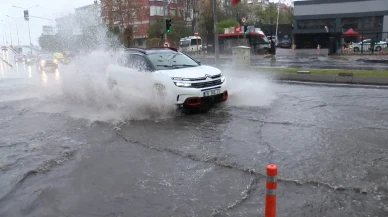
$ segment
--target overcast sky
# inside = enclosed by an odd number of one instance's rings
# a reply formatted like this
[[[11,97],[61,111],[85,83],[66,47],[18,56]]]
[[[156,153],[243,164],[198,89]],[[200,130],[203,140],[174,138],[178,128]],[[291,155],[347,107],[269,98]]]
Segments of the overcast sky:
[[[10,43],[10,38],[9,25],[8,20],[11,24],[11,29],[12,41],[15,46],[17,43],[17,36],[16,21],[19,28],[19,33],[20,43],[24,45],[29,45],[28,29],[27,21],[24,21],[23,14],[23,9],[15,8],[11,6],[13,5],[18,6],[26,8],[36,5],[40,5],[29,10],[30,15],[54,19],[61,16],[69,14],[74,12],[74,8],[90,4],[93,4],[94,0],[0,0],[0,20],[4,20],[0,24],[0,44],[3,44],[4,31],[5,32]],[[30,17],[31,40],[35,46],[42,31],[42,25],[55,25],[55,21],[52,21],[34,18]],[[18,18],[19,19],[9,19],[6,15]]]
[[[0,20],[4,20],[0,24],[0,44],[4,44],[3,39],[7,39],[9,44],[11,42],[10,37],[10,30],[11,28],[12,42],[16,46],[18,42],[16,23],[17,21],[19,32],[20,44],[25,45],[29,45],[28,28],[27,21],[24,21],[23,14],[23,9],[12,7],[13,5],[28,8],[38,4],[40,6],[29,9],[29,14],[33,16],[43,17],[53,19],[69,14],[74,12],[74,8],[83,6],[93,4],[94,0],[0,0]],[[30,19],[31,39],[34,45],[38,45],[38,38],[41,34],[43,25],[51,25],[55,26],[55,21],[44,20],[31,17]],[[291,2],[291,0],[279,0],[282,2]],[[16,19],[8,18],[6,15],[18,18]],[[11,25],[9,28],[9,21]],[[277,0],[270,0],[273,1]]]

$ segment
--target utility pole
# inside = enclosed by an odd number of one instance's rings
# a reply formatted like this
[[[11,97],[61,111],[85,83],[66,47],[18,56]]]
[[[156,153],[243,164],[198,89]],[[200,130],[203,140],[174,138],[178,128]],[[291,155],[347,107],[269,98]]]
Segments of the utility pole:
[[[163,35],[163,40],[164,42],[167,38],[167,36],[166,31],[167,31],[165,23],[166,21],[165,13],[167,0],[163,0],[163,27],[164,25],[163,30],[164,28]]]
[[[6,15],[10,20],[11,18],[15,20],[17,33],[18,43],[19,48],[20,46],[20,41],[18,28],[18,24],[17,20],[18,18],[7,15]]]
[[[12,39],[11,28],[10,21],[8,20],[9,27],[10,35],[11,47],[13,44]]]
[[[32,54],[32,43],[31,39],[30,24],[29,17],[33,17],[28,15],[30,14],[29,13],[28,10],[35,7],[37,7],[40,5],[37,5],[27,8],[17,6],[13,5],[12,6],[12,7],[19,8],[24,10],[24,12],[27,12],[28,16],[29,16],[27,21],[28,21],[29,38],[30,44],[30,49]],[[39,18],[38,16],[37,18]]]
[[[217,20],[217,16],[216,11],[217,13],[216,6],[216,0],[212,0],[213,6],[213,13],[214,27],[213,31],[214,35],[214,40],[215,56],[216,66],[220,65],[219,64],[218,62],[219,58],[219,46],[217,30],[218,28]]]
[[[279,39],[278,38],[278,28],[279,22],[280,8],[280,0],[278,2],[277,13],[277,17],[276,30],[276,34],[275,32],[276,36],[275,40]]]

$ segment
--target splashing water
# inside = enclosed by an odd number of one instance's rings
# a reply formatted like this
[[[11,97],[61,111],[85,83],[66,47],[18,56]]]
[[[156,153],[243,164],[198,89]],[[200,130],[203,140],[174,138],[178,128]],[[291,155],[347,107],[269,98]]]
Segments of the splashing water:
[[[228,88],[229,94],[228,105],[232,106],[255,107],[269,106],[273,101],[277,99],[276,94],[276,85],[269,80],[268,77],[263,76],[253,72],[240,70],[239,71],[226,69],[223,73],[227,76],[228,82]]]
[[[175,112],[176,107],[172,99],[168,81],[171,83],[171,79],[162,75],[150,74],[108,64],[113,61],[107,53],[99,52],[88,56],[75,58],[71,64],[61,69],[61,77],[60,82],[52,82],[42,86],[38,84],[34,88],[40,88],[39,94],[41,98],[48,99],[53,102],[43,108],[44,112],[64,112],[76,118],[85,118],[94,121],[117,121],[147,119],[154,119],[170,117]],[[112,88],[108,84],[108,78],[105,70],[108,65],[110,70],[120,75],[119,80],[121,84]],[[162,93],[154,88],[155,79],[165,87]]]

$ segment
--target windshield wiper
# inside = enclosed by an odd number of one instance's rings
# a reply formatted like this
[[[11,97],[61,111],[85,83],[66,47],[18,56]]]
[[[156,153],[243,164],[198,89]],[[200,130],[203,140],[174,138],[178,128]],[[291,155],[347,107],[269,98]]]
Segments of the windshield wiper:
[[[172,65],[158,65],[156,66],[167,67],[195,67],[198,65],[194,65],[182,64],[176,64]]]
[[[157,65],[155,66],[166,67],[175,67],[172,65]]]
[[[173,65],[171,66],[178,67],[195,67],[199,65],[195,65],[181,64],[175,64],[177,65]]]

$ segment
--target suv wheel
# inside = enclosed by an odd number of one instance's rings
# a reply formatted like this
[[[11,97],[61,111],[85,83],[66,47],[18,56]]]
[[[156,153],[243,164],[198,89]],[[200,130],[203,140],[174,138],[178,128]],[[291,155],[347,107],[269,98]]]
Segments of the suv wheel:
[[[375,49],[375,51],[381,51],[382,49],[382,47],[381,46],[377,46]]]
[[[359,52],[361,50],[357,47],[355,47],[353,48],[354,52]]]

